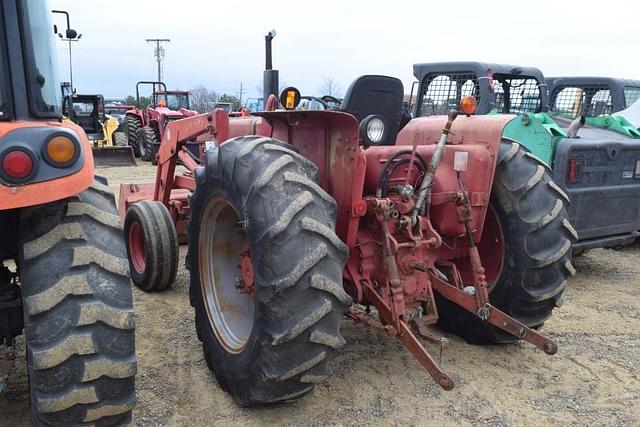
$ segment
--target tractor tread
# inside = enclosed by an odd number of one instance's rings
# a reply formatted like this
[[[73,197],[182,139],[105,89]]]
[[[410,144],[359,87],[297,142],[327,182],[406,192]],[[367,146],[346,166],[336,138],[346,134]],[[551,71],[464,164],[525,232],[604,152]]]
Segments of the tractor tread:
[[[272,335],[271,345],[278,345],[292,340],[317,323],[332,310],[332,305],[330,301],[326,299],[321,299],[319,304],[304,316],[300,319],[296,319],[295,323],[291,324],[288,328],[277,334]]]
[[[126,115],[124,129],[127,140],[127,144],[132,147],[135,156],[140,158],[140,153],[137,130],[142,127],[142,123],[139,117],[130,115]]]
[[[286,370],[279,372],[275,374],[271,373],[265,373],[268,378],[275,381],[285,381],[303,373],[314,367],[323,361],[326,357],[326,352],[321,350],[318,354],[311,358]]]
[[[323,199],[326,203],[330,204],[335,205],[335,202],[331,196],[327,193],[317,184],[307,177],[294,172],[285,172],[284,177],[285,181],[305,186],[309,190],[313,192],[313,194]]]
[[[311,193],[307,191],[304,191],[290,204],[280,216],[276,223],[266,230],[258,240],[261,240],[265,238],[272,239],[276,237],[290,226],[294,218],[303,211],[303,210],[308,204],[312,202],[313,198]]]
[[[22,215],[20,220],[22,248],[19,259],[24,298],[25,330],[33,420],[36,425],[74,425],[90,421],[105,425],[116,425],[130,417],[134,402],[134,378],[136,371],[133,304],[121,228],[116,215],[115,199],[105,184],[96,181],[88,190],[65,201],[27,209]],[[128,406],[88,416],[96,408],[120,405],[126,399]]]
[[[310,281],[313,288],[321,290],[330,294],[336,298],[341,304],[346,305],[351,305],[352,301],[351,297],[344,291],[344,288],[340,284],[321,275],[312,275]]]
[[[144,236],[145,268],[144,272],[137,272],[131,256],[131,248],[127,245],[129,259],[128,264],[132,280],[137,287],[146,292],[163,291],[171,287],[175,280],[178,268],[179,249],[177,232],[169,211],[161,202],[148,200],[141,200],[129,208],[125,217],[124,233],[127,237],[132,226],[135,222],[142,228]]]
[[[294,400],[310,392],[314,385],[329,377],[331,360],[336,350],[342,348],[345,342],[340,332],[341,317],[351,300],[340,284],[348,250],[335,233],[336,202],[318,184],[318,167],[286,144],[271,138],[249,136],[231,139],[215,149],[208,151],[204,177],[198,183],[192,199],[189,229],[189,242],[199,241],[200,216],[211,197],[222,197],[233,206],[239,216],[248,219],[246,229],[256,277],[256,321],[252,338],[246,348],[258,348],[262,351],[242,353],[231,359],[218,342],[206,312],[200,284],[198,243],[189,246],[189,270],[191,274],[190,297],[195,310],[198,335],[203,344],[207,364],[222,386],[242,407]]]

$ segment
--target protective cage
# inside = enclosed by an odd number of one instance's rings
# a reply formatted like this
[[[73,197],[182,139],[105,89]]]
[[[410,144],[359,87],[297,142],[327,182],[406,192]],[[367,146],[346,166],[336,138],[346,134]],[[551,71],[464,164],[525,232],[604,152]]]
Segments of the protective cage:
[[[582,115],[593,117],[604,115],[612,114],[612,99],[610,90],[604,86],[590,86],[584,87],[568,86],[556,90],[552,98],[552,108],[555,113],[572,119]]]

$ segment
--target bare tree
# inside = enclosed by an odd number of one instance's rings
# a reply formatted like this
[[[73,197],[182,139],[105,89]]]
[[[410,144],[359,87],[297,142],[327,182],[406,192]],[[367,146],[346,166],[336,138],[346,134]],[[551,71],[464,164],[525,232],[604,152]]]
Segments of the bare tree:
[[[338,98],[342,98],[343,95],[341,86],[337,83],[335,79],[330,77],[325,77],[322,84],[318,89],[322,97],[326,95],[331,96]]]
[[[211,110],[212,106],[217,100],[217,94],[209,89],[202,85],[199,85],[190,90],[191,108],[199,112],[205,112]]]

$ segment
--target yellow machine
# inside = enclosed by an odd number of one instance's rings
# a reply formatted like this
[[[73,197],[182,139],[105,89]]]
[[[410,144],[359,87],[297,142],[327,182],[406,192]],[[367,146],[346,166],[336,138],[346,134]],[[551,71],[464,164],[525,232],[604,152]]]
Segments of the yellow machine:
[[[136,166],[133,149],[128,144],[124,133],[117,131],[119,124],[117,119],[104,113],[104,98],[100,95],[84,95],[65,93],[65,87],[63,86],[64,101],[63,106],[63,112],[65,119],[78,125],[83,128],[93,145],[94,159],[96,166]]]

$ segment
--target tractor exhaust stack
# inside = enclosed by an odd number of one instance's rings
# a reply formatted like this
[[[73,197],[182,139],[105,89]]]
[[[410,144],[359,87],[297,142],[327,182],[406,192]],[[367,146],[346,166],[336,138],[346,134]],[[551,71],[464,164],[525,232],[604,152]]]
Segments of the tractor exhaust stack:
[[[279,93],[279,71],[273,69],[272,62],[272,41],[276,34],[276,30],[270,30],[265,37],[265,69],[263,73],[263,97],[265,105],[270,95],[274,95],[277,97]]]

